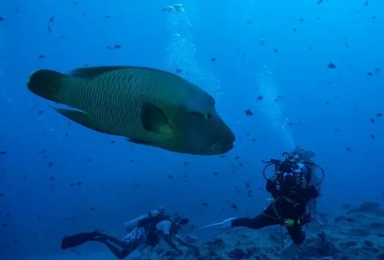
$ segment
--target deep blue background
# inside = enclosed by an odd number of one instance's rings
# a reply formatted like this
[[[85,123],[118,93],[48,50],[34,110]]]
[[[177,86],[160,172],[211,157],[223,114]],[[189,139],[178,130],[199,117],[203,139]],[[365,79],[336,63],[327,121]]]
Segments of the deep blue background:
[[[384,202],[383,183],[384,118],[377,118],[376,113],[383,113],[383,71],[369,77],[365,73],[384,66],[384,1],[370,0],[368,6],[364,6],[365,0],[330,0],[318,5],[315,0],[298,1],[204,0],[179,1],[186,7],[184,13],[162,13],[161,8],[174,2],[166,1],[78,0],[78,4],[61,0],[52,1],[2,0],[0,4],[0,38],[0,151],[7,151],[0,158],[0,259],[5,260],[23,259],[29,255],[48,255],[58,253],[61,235],[97,228],[109,230],[119,236],[124,234],[122,223],[132,217],[160,206],[189,216],[194,225],[199,226],[225,217],[256,215],[268,201],[261,173],[261,160],[279,156],[281,152],[300,144],[316,152],[318,162],[327,171],[319,210],[330,215],[338,212],[341,202],[356,204],[366,200]],[[122,138],[104,135],[74,124],[69,126],[67,120],[48,108],[49,103],[27,92],[25,85],[29,74],[36,69],[49,68],[64,72],[85,65],[141,65],[173,71],[177,68],[191,72],[185,77],[208,91],[216,98],[218,109],[238,137],[234,149],[223,158],[219,156],[207,157],[181,155],[153,148],[129,144]],[[244,184],[252,180],[253,198],[247,198]],[[51,35],[47,29],[49,20],[54,15]],[[105,46],[119,44],[121,49],[109,50]],[[243,111],[250,108],[255,116],[247,117]],[[239,205],[236,211],[230,207],[231,202]],[[326,66],[331,62],[337,66],[334,70]],[[274,102],[276,95],[283,96],[278,103]],[[207,208],[201,206],[202,200],[210,204]],[[260,94],[265,100],[255,101]],[[80,186],[70,185],[82,181]],[[259,44],[262,38],[266,45]],[[105,250],[95,246],[94,250]]]

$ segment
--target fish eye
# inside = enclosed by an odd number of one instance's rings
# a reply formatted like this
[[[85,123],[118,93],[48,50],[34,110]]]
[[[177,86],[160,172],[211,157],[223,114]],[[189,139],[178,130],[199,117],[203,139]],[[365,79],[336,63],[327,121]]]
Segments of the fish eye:
[[[212,118],[212,114],[210,113],[208,113],[204,116],[208,119],[211,119]]]

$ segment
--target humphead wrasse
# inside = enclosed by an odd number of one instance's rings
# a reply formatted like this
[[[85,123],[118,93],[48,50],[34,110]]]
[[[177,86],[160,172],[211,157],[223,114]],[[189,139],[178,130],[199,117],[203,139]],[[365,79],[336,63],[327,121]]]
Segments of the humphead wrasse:
[[[226,153],[234,147],[235,135],[221,118],[216,111],[214,98],[206,92],[190,82],[177,75],[161,70],[142,67],[120,66],[107,66],[105,67],[94,67],[78,68],[67,74],[45,69],[39,70],[31,74],[27,83],[28,89],[33,93],[48,100],[67,105],[75,109],[54,108],[57,112],[81,125],[103,133],[126,137],[130,142],[158,147],[174,152],[199,155],[216,155]]]

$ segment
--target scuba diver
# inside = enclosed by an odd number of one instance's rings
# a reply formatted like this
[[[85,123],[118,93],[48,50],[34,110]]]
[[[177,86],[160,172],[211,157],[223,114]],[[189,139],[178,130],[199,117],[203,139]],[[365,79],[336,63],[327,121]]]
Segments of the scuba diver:
[[[172,221],[169,215],[165,214],[164,209],[157,210],[151,211],[132,220],[124,223],[128,234],[121,239],[106,234],[98,230],[91,232],[80,233],[70,236],[65,236],[62,240],[61,249],[66,249],[75,247],[90,241],[97,241],[105,244],[114,255],[119,259],[123,259],[135,251],[140,252],[150,245],[151,251],[160,241],[162,239],[173,249],[180,255],[183,255],[183,251],[178,248],[173,241],[177,242],[181,245],[195,250],[197,256],[199,253],[199,248],[183,240],[178,234],[178,232],[182,225],[188,225],[189,219],[176,216]]]
[[[294,257],[300,245],[304,242],[306,235],[302,230],[302,226],[311,222],[311,214],[307,207],[310,201],[315,199],[320,195],[315,187],[319,185],[324,178],[324,172],[322,168],[312,162],[302,160],[304,154],[300,157],[297,150],[290,153],[283,153],[283,159],[272,159],[268,162],[263,161],[266,165],[263,170],[263,175],[266,180],[266,189],[272,196],[274,200],[271,204],[264,209],[262,213],[253,218],[231,218],[227,219],[222,222],[205,226],[199,229],[204,229],[211,228],[217,231],[238,227],[246,227],[252,229],[260,229],[268,226],[277,225],[284,225],[289,233],[291,240],[283,249],[282,258],[286,259],[290,259]],[[313,168],[318,167],[323,173],[323,177],[314,185],[312,184]],[[265,171],[270,166],[274,166],[274,172],[272,178],[267,178]]]
[[[304,147],[300,145],[297,145],[290,155],[294,156],[298,156],[298,159],[305,162],[309,162],[313,164],[315,163],[314,158],[315,160],[315,153],[309,150],[304,149]],[[308,208],[310,212],[313,219],[315,219],[318,224],[322,226],[324,225],[324,221],[318,211],[317,206],[317,198],[313,198],[315,199],[310,200],[308,204]],[[316,168],[318,167],[311,167],[311,175],[312,173],[311,180],[311,184],[316,185],[315,187],[319,194],[320,197],[321,193],[321,185],[322,181],[316,173]]]

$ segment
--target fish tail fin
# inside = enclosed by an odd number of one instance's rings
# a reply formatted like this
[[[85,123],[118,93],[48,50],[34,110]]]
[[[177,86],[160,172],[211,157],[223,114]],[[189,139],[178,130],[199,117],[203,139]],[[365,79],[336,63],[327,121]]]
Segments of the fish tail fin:
[[[65,80],[70,77],[70,76],[51,70],[38,70],[32,73],[29,77],[29,79],[26,85],[31,92],[39,96],[54,102],[64,103],[63,100],[60,100],[60,93],[65,87]]]

